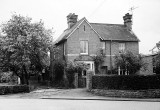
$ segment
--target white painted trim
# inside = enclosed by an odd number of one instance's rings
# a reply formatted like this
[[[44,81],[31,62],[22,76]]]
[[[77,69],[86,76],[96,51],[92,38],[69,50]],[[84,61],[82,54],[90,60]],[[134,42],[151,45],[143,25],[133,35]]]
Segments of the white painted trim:
[[[89,70],[93,71],[93,72],[95,76],[95,68],[94,61],[75,61],[78,62],[88,64],[90,64],[90,69],[86,70],[89,71],[91,71]]]
[[[67,39],[75,32],[78,27],[79,29],[79,27],[83,22],[84,21],[88,22],[87,23],[95,33],[99,36],[101,40],[105,40],[98,34],[98,32],[94,29],[93,28],[90,24],[85,17],[81,19],[83,19],[85,20],[81,20],[83,21],[76,27],[75,28],[68,36],[66,39]]]
[[[90,56],[96,56],[96,54],[90,54]]]
[[[79,56],[79,54],[67,54],[67,56]]]

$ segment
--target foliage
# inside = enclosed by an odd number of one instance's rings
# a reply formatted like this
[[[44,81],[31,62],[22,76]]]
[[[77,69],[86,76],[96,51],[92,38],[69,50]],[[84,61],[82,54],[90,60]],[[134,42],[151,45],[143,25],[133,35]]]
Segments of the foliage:
[[[92,56],[95,66],[95,72],[98,73],[99,73],[99,69],[100,63],[101,65],[104,61],[105,55],[102,51],[103,50],[99,50],[96,55],[97,56]]]
[[[75,63],[71,62],[68,62],[66,68],[65,67],[66,72],[71,73],[77,73],[81,74],[82,72],[82,70],[86,70],[87,69],[87,65],[85,63],[79,62],[73,62]]]
[[[92,77],[92,85],[93,89],[108,89],[125,90],[141,90],[156,89],[160,89],[160,75],[149,75],[145,76],[141,75],[108,75],[104,76],[98,75],[96,75]]]
[[[4,86],[0,86],[0,95],[8,94],[15,93],[23,93],[21,92],[25,93],[23,92],[29,92],[30,90],[29,86],[25,85],[6,85]]]
[[[153,62],[155,66],[154,70],[155,68],[155,73],[158,74],[160,74],[160,52],[158,52],[158,53],[154,58],[153,60],[155,61]]]
[[[119,67],[124,70],[128,72],[130,73],[128,74],[135,74],[137,72],[143,67],[145,68],[146,64],[142,61],[142,59],[141,55],[135,55],[131,52],[127,51],[129,52],[123,53],[122,53],[118,55],[115,56],[115,64],[117,68]]]
[[[64,72],[65,62],[59,61],[55,61],[53,68],[54,68],[55,77],[55,81],[59,81],[63,80],[64,74]]]
[[[42,71],[42,69],[47,67],[50,65],[46,62],[49,62],[49,59],[48,54],[52,39],[51,40],[52,31],[44,28],[44,23],[41,21],[34,23],[32,23],[32,19],[28,17],[22,17],[24,16],[14,14],[10,20],[6,23],[2,25],[2,29],[4,36],[1,37],[0,52],[0,64],[3,70],[10,70],[12,71],[20,77],[22,81],[22,83],[27,83],[29,82],[24,82],[23,78],[28,79],[29,73],[31,71]]]
[[[11,72],[1,72],[0,75],[0,82],[3,83],[17,83],[18,80],[16,75],[12,75],[14,74]]]

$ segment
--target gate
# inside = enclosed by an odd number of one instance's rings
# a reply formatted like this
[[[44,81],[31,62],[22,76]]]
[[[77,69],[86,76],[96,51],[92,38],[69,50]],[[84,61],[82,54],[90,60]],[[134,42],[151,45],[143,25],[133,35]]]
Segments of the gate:
[[[79,78],[78,76],[78,88],[85,88],[86,86],[86,77],[84,77],[80,76]]]

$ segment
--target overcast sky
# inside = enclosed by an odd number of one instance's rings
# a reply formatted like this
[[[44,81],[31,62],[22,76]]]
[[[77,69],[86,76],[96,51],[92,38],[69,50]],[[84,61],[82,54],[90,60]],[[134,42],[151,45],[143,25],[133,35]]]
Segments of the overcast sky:
[[[74,13],[78,15],[78,19],[81,19],[82,17],[86,17],[89,22],[100,23],[122,24],[123,24],[123,20],[122,18],[128,11],[132,6],[137,7],[133,12],[133,30],[140,40],[141,41],[139,46],[140,48],[140,53],[147,54],[152,53],[148,51],[153,48],[158,41],[160,41],[160,0],[0,0],[0,23],[4,22],[10,19],[12,14],[15,13],[30,17],[35,21],[39,21],[41,18],[43,22],[44,21],[46,27],[49,28],[54,28],[55,33],[53,37],[58,37],[67,27],[67,23],[66,16],[70,13]]]

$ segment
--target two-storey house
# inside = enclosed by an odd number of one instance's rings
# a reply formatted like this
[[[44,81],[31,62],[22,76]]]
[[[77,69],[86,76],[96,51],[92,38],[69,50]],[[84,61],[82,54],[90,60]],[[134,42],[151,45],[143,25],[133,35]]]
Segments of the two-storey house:
[[[94,62],[92,58],[92,56],[96,55],[97,51],[101,50],[102,48],[105,55],[105,60],[102,66],[103,69],[107,70],[111,70],[114,66],[114,57],[115,55],[120,53],[120,52],[129,50],[135,54],[139,54],[139,40],[132,30],[132,15],[128,14],[128,13],[123,17],[124,21],[124,24],[117,24],[97,23],[90,23],[85,17],[77,21],[78,15],[73,14],[71,12],[67,17],[68,28],[62,33],[56,41],[55,45],[59,47],[60,48],[60,52],[59,59],[64,59],[67,61],[72,61],[72,62],[76,61],[83,62],[89,65],[90,69],[90,70],[95,71],[95,67]]]

